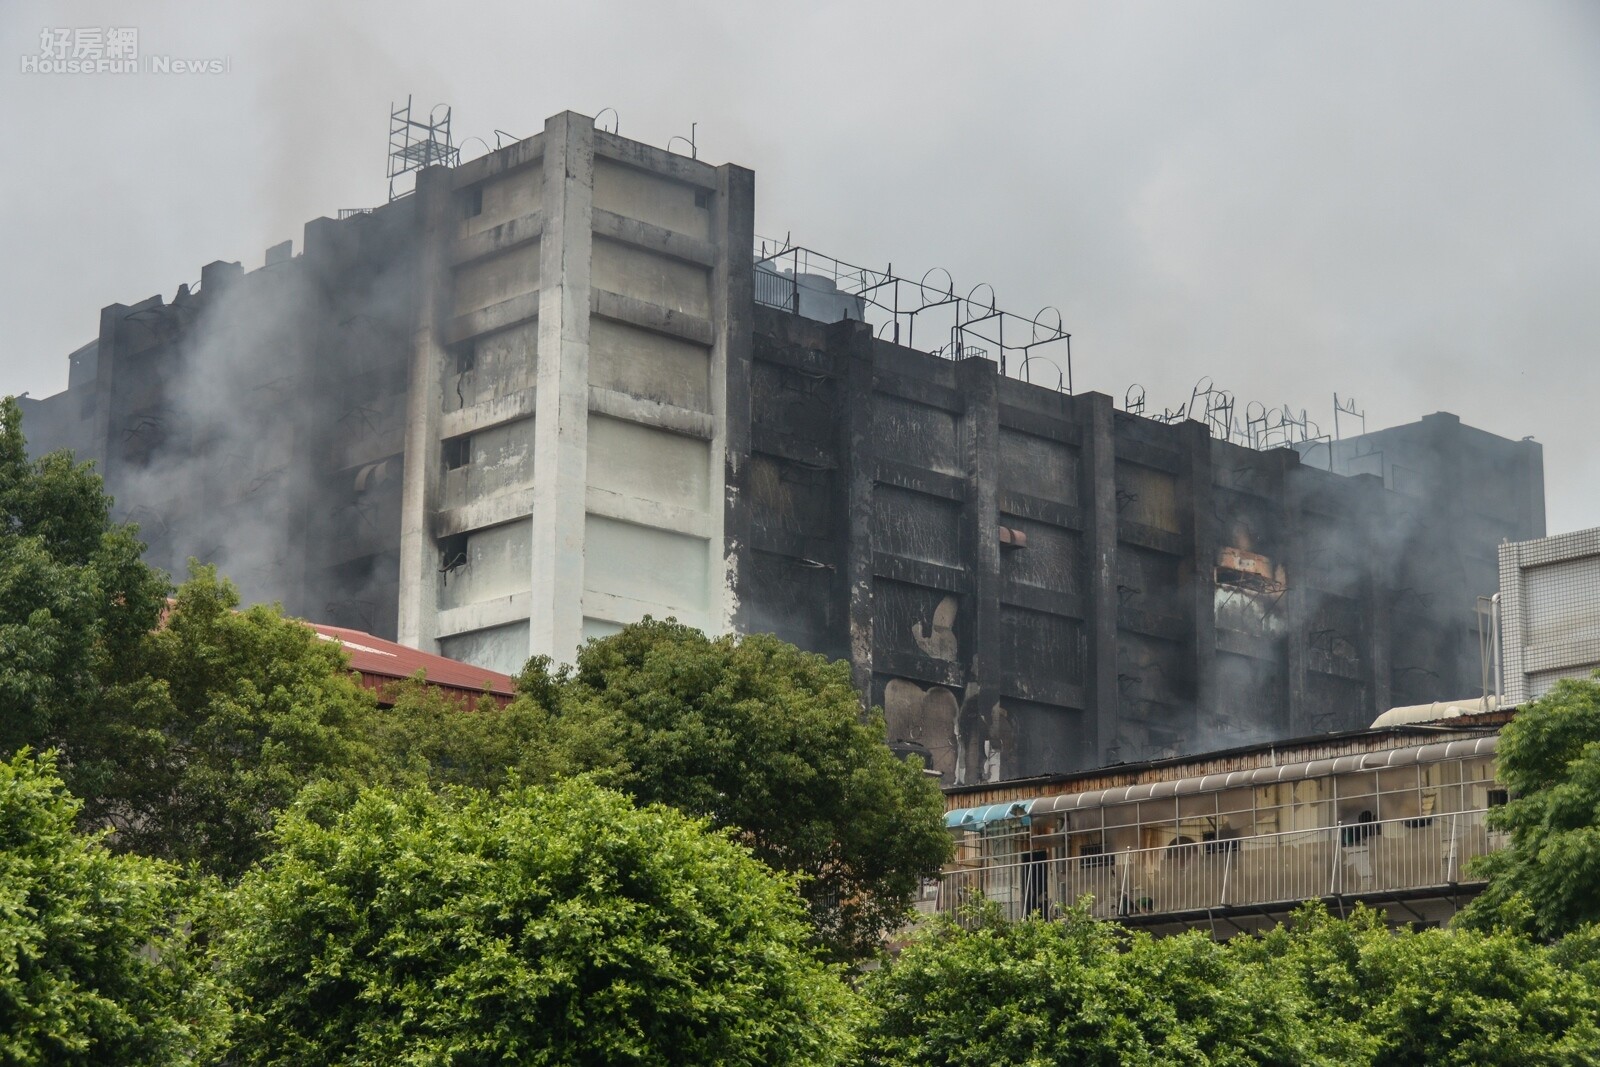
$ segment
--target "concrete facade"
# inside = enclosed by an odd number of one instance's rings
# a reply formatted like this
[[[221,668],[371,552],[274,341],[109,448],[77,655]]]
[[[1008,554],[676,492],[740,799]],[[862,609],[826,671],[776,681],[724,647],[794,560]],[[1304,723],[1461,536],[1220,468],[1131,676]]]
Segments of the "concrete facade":
[[[237,583],[247,601],[279,599],[291,613],[392,637],[397,627],[397,560],[408,387],[406,359],[421,251],[413,199],[349,220],[317,219],[305,226],[303,252],[247,273],[235,262],[204,266],[198,290],[182,285],[170,303],[158,297],[102,309],[98,339],[74,354],[69,389],[48,399],[24,401],[24,425],[34,452],[66,446],[100,466],[121,517],[137,522],[151,562],[181,577],[190,557],[217,564]]]
[[[730,348],[750,343],[727,310],[730,291],[749,284],[751,175],[737,167],[714,167],[596,131],[591,120],[567,112],[549,119],[542,134],[458,168],[425,172],[417,185],[425,271],[412,359],[399,584],[400,640],[514,670],[530,653],[569,659],[581,642],[648,615],[673,616],[713,632],[726,628],[733,612],[724,554],[726,364]]]
[[[1480,691],[1475,598],[1492,591],[1495,543],[1514,530],[1543,530],[1542,500],[1521,487],[1543,481],[1539,445],[1496,438],[1440,414],[1390,433],[1420,438],[1409,461],[1451,456],[1403,493],[1373,476],[1343,476],[1312,465],[1291,448],[1257,451],[1212,438],[1201,422],[1162,423],[1113,409],[1111,398],[1094,393],[1071,396],[1002,377],[989,359],[947,360],[877,340],[861,322],[822,323],[758,307],[751,394],[763,417],[753,429],[750,472],[753,536],[743,624],[852,662],[859,687],[886,710],[890,739],[924,755],[948,785],[1003,780],[1364,727],[1387,708]]]
[[[569,661],[581,642],[651,614],[718,632],[769,632],[850,663],[863,697],[886,708],[891,742],[924,755],[952,784],[991,781],[1356,727],[1388,707],[1476,693],[1475,597],[1492,591],[1494,545],[1544,533],[1539,446],[1496,438],[1444,414],[1338,446],[1345,461],[1380,464],[1369,476],[1284,449],[1260,452],[1212,439],[1201,422],[1166,424],[1115,409],[1109,396],[1061,393],[1005,377],[985,358],[950,359],[875,339],[857,298],[812,279],[755,270],[753,173],[675,155],[595,129],[591,118],[563,112],[537,135],[457,167],[421,171],[413,194],[365,214],[307,224],[301,256],[277,246],[260,270],[210,264],[197,291],[103,310],[98,340],[74,353],[68,391],[24,406],[33,448],[69,447],[100,463],[123,514],[140,522],[154,563],[180,574],[189,555],[218,563],[250,599],[280,599],[288,610],[513,674],[532,653]]]

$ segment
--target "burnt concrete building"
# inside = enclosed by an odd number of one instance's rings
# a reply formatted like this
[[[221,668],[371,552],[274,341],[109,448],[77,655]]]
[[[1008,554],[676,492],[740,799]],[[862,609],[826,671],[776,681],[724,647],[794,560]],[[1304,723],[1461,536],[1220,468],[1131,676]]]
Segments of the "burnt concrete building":
[[[422,168],[412,192],[377,209],[308,223],[300,256],[286,244],[270,250],[260,271],[220,262],[206,267],[198,290],[104,310],[99,340],[77,355],[67,392],[26,406],[34,447],[70,446],[99,462],[125,515],[140,522],[153,562],[179,574],[189,556],[218,563],[251,599],[280,599],[289,611],[512,673],[534,651],[569,660],[581,641],[652,613],[718,632],[732,626],[733,590],[723,551],[729,351],[750,345],[752,176],[737,166],[716,167],[608,134],[580,115],[557,115],[540,134],[463,165]]]
[[[292,614],[395,637],[400,481],[410,334],[405,321],[417,280],[418,241],[414,203],[402,202],[351,224],[322,218],[306,225],[304,255],[292,256],[287,242],[268,251],[264,267],[247,273],[236,263],[215,262],[203,267],[199,286],[181,285],[171,302],[158,297],[102,309],[98,339],[71,354],[68,390],[53,397],[22,401],[25,428],[33,452],[65,447],[98,464],[121,517],[138,523],[149,561],[181,578],[190,557],[217,564],[238,584],[247,602],[280,600]]]
[[[1396,490],[1377,475],[1344,476],[1308,463],[1294,447],[1260,451],[1215,438],[1199,420],[1165,423],[1116,410],[1104,394],[1070,395],[1001,376],[989,359],[946,360],[874,339],[860,323],[824,324],[760,307],[753,351],[749,539],[742,624],[851,661],[861,689],[886,710],[891,737],[923,746],[950,783],[992,781],[1364,727],[1388,707],[1481,692],[1476,597],[1495,590],[1495,545],[1514,530],[1543,528],[1542,457],[1537,443],[1505,441],[1440,414],[1422,420],[1418,434],[1448,468]]]
[[[254,599],[510,673],[535,652],[569,660],[580,643],[646,615],[674,616],[711,632],[770,632],[851,664],[863,696],[886,709],[891,741],[923,752],[950,784],[1006,779],[1363,726],[1388,706],[1474,695],[1480,686],[1474,600],[1493,591],[1496,543],[1544,534],[1540,446],[1468,429],[1448,415],[1328,446],[1376,469],[1352,475],[1309,449],[1241,447],[1198,420],[1150,420],[1096,393],[1072,393],[1070,364],[1041,355],[1066,332],[921,283],[904,300],[887,275],[818,277],[798,255],[754,251],[754,175],[627,141],[570,112],[548,120],[543,133],[465,164],[422,168],[413,193],[374,210],[307,224],[301,255],[279,245],[257,271],[214,262],[196,290],[103,310],[98,340],[72,354],[68,390],[24,407],[33,448],[70,447],[100,463],[123,514],[140,522],[153,562],[179,573],[189,555],[216,562]],[[938,309],[954,309],[949,327],[929,325]]]

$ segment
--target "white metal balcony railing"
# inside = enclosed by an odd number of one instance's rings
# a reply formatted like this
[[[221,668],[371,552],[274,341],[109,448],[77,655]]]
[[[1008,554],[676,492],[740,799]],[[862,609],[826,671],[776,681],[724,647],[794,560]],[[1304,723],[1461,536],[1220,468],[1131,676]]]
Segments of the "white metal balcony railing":
[[[980,893],[1013,920],[1034,912],[1048,916],[1089,896],[1092,915],[1107,919],[1145,917],[1244,907],[1291,906],[1303,900],[1337,896],[1379,896],[1478,883],[1464,872],[1469,860],[1504,847],[1503,836],[1486,828],[1481,810],[1139,849],[1099,855],[1029,861],[946,872],[940,879],[937,900],[925,902],[924,910],[952,914]]]

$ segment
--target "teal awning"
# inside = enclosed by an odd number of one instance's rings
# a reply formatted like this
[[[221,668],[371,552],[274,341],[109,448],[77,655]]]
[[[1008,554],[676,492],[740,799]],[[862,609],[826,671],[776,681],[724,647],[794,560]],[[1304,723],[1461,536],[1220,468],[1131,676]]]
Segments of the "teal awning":
[[[955,830],[979,831],[990,823],[1027,816],[1035,801],[1035,797],[1029,799],[949,811],[946,815],[945,825],[948,829]]]

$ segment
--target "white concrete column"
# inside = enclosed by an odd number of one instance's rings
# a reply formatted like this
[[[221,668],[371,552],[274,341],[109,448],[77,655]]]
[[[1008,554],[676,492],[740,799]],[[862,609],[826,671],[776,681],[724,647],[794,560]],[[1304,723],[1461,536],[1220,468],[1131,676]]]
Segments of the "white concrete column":
[[[408,385],[401,511],[398,620],[398,642],[428,652],[437,652],[437,604],[439,559],[431,528],[431,517],[437,506],[442,463],[439,434],[444,349],[439,340],[438,318],[451,289],[446,247],[453,236],[450,172],[440,167],[418,173],[414,196],[421,234],[416,285],[417,307]]]
[[[541,246],[533,507],[530,654],[545,654],[560,662],[571,662],[581,641],[583,612],[585,507],[588,401],[588,358],[594,167],[594,120],[568,111],[546,120],[542,188],[544,224]]]
[[[710,551],[708,617],[721,633],[742,629],[738,593],[749,576],[742,574],[749,552],[750,503],[744,496],[752,419],[750,373],[753,301],[754,173],[730,164],[718,167],[713,226],[716,255],[711,278],[711,303],[714,337],[711,358],[711,411],[714,428],[710,451]]]

